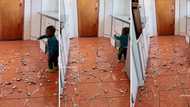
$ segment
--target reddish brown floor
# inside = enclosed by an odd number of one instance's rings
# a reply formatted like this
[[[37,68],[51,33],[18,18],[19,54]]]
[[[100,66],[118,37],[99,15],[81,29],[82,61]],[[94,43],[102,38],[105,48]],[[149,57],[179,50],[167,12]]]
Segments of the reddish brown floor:
[[[30,41],[8,41],[4,42],[0,42],[0,107],[57,107],[57,74],[59,73],[47,73],[47,58],[45,54],[40,51],[38,42]]]
[[[111,45],[109,39],[103,38],[79,38],[79,40],[77,39],[72,40],[71,47],[70,60],[67,74],[65,82],[65,87],[63,96],[61,102],[62,107],[129,107],[129,80],[128,80],[126,75],[122,70],[124,64],[120,63],[117,62],[117,58],[116,51]]]
[[[147,77],[145,83],[145,87],[139,89],[139,94],[137,98],[137,102],[136,107],[190,107],[190,51],[189,46],[185,43],[185,39],[182,37],[171,36],[167,37],[156,37],[151,39],[151,43],[150,58],[147,71]]]

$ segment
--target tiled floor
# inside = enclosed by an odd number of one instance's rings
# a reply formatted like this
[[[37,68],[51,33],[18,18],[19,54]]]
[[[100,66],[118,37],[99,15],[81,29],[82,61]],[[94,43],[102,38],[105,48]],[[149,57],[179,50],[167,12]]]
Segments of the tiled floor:
[[[76,39],[72,40],[71,45],[70,62],[68,69],[67,75],[65,81],[65,87],[61,102],[61,107],[129,107],[129,81],[127,78],[126,74],[123,70],[124,64],[120,63],[117,62],[117,58],[116,51],[111,45],[109,39],[103,38],[78,38],[80,39]]]
[[[50,73],[46,72],[47,66],[47,58],[45,54],[40,51],[38,42],[34,41],[7,41],[3,42],[0,42],[0,107],[57,107],[57,83],[58,73]]]
[[[185,39],[183,37],[169,36],[165,37],[159,36],[161,37],[155,37],[151,39],[151,43],[150,58],[147,71],[147,77],[145,83],[145,87],[139,89],[139,96],[138,94],[137,100],[136,107],[190,107],[190,50],[189,46],[185,43]]]

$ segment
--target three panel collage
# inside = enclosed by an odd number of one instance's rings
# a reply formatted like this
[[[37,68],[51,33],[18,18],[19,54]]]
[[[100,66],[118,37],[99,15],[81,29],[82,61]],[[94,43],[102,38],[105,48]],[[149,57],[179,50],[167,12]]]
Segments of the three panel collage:
[[[190,0],[0,0],[0,107],[190,107]]]

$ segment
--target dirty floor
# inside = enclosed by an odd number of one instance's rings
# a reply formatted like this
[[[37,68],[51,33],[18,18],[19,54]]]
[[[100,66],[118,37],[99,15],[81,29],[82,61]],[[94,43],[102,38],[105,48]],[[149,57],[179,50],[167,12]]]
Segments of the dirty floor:
[[[71,42],[71,46],[70,59],[69,63],[68,70],[65,81],[65,87],[63,95],[61,98],[61,107],[129,107],[129,81],[127,78],[126,74],[123,70],[124,64],[120,63],[118,63],[117,58],[116,51],[111,45],[109,39],[105,38],[80,38],[78,39],[73,39]]]
[[[46,55],[42,52],[40,51],[39,47],[39,43],[36,41],[7,41],[5,42],[0,42],[0,96],[0,107],[57,107],[57,81],[58,73],[47,73],[47,59]]]
[[[159,36],[160,37],[155,37],[151,39],[151,43],[150,56],[147,72],[147,75],[145,83],[145,87],[140,88],[139,91],[139,95],[137,96],[137,100],[136,107],[190,107],[190,50],[189,46],[185,43],[185,38],[181,37],[173,36],[169,36],[165,37]]]

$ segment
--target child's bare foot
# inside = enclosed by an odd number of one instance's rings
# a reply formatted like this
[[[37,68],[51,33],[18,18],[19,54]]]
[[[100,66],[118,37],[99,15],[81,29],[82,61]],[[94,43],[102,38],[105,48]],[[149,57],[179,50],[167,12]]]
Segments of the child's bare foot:
[[[57,71],[58,71],[58,67],[54,67],[54,70]]]
[[[53,69],[48,69],[48,72],[51,73],[55,72],[55,70]]]
[[[118,63],[122,63],[122,61],[120,60],[118,60]]]

